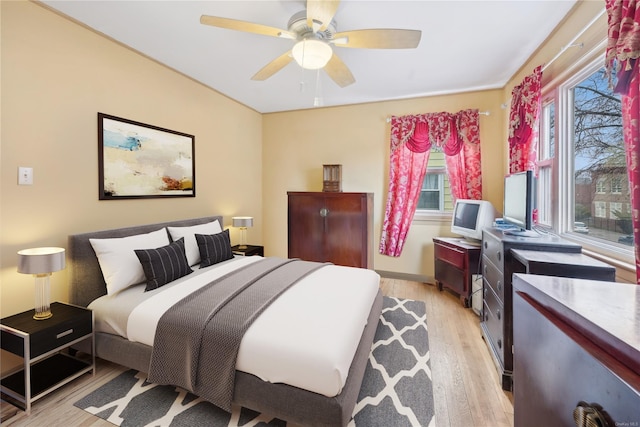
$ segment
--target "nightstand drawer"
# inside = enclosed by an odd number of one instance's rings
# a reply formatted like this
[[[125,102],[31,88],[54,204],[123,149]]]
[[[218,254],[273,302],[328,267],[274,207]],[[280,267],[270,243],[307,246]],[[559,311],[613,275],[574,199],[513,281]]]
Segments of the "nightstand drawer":
[[[50,305],[54,317],[44,320],[36,320],[28,318],[12,316],[2,320],[3,325],[29,334],[30,352],[30,358],[32,359],[91,333],[93,329],[92,312],[86,309],[58,303],[54,303]],[[1,348],[24,358],[24,347],[22,335],[18,335],[3,329],[1,337]]]
[[[465,252],[459,249],[444,246],[439,244],[434,246],[435,254],[435,258],[441,260],[445,261],[450,264],[460,269],[464,269],[465,259]]]

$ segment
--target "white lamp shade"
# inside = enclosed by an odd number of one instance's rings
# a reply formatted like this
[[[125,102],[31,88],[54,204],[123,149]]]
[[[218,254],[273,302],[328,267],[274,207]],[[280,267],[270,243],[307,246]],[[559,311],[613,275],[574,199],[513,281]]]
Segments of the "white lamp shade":
[[[18,272],[26,274],[45,274],[55,272],[65,268],[65,249],[56,247],[43,247],[41,248],[34,248],[22,250],[18,252]]]
[[[240,216],[236,217],[232,217],[233,228],[234,227],[252,227],[253,225],[253,217],[243,216]]]
[[[322,68],[326,65],[331,58],[333,53],[332,48],[326,43],[319,40],[310,39],[308,40],[303,40],[295,44],[292,50],[292,55],[296,62],[303,68],[312,70]]]

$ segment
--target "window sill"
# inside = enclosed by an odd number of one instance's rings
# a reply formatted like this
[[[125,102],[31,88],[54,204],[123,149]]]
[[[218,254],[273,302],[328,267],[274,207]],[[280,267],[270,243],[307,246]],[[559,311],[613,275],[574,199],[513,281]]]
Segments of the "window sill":
[[[418,223],[450,223],[452,218],[452,212],[443,212],[439,211],[437,212],[416,212],[413,218],[413,222]]]

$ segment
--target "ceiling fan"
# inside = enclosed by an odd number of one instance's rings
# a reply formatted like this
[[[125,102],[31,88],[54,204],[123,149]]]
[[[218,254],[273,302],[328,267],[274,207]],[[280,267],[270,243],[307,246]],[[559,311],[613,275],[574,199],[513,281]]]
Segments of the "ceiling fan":
[[[341,87],[345,87],[355,82],[355,79],[347,66],[335,53],[331,46],[351,48],[384,49],[399,49],[416,48],[420,42],[421,30],[391,29],[366,29],[337,32],[334,19],[340,0],[307,0],[306,9],[295,14],[289,20],[287,30],[240,20],[204,15],[200,19],[201,24],[293,40],[297,41],[292,48],[266,65],[253,76],[252,80],[266,80],[294,60],[302,67],[308,69],[324,69],[331,79]]]

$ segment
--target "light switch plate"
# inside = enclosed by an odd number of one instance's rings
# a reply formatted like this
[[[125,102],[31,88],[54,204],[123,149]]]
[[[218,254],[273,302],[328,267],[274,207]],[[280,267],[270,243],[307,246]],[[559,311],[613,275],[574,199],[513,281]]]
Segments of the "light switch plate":
[[[33,183],[33,168],[29,167],[19,167],[18,170],[18,184],[21,185],[32,185]]]

